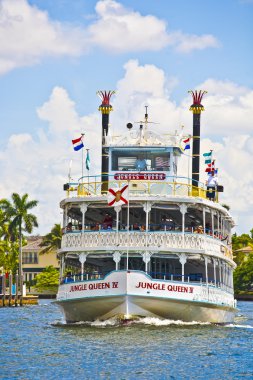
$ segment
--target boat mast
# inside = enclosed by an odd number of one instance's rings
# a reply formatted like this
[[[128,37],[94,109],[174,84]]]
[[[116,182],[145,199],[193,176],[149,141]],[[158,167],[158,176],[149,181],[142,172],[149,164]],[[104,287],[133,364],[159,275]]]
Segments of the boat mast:
[[[110,104],[110,100],[111,96],[116,92],[114,91],[98,91],[97,94],[100,98],[102,100],[102,104],[99,107],[99,111],[101,112],[102,116],[102,148],[101,161],[101,176],[102,188],[101,190],[102,194],[107,193],[108,189],[109,164],[109,160],[108,149],[106,148],[107,140],[109,125],[109,115],[113,108]]]
[[[193,138],[192,160],[192,186],[194,187],[198,187],[199,178],[200,158],[200,120],[201,112],[204,111],[204,107],[201,103],[203,97],[206,92],[206,91],[199,90],[201,91],[195,91],[189,90],[191,91],[187,91],[192,94],[193,103],[190,108],[190,111],[194,112],[193,113],[193,135],[192,140]]]

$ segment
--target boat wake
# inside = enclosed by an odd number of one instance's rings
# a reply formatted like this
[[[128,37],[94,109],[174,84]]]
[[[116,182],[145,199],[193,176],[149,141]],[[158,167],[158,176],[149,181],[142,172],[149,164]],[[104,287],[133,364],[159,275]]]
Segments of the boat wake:
[[[200,322],[194,321],[190,322],[186,322],[179,320],[160,319],[155,317],[144,317],[139,319],[131,320],[121,320],[117,318],[111,318],[104,321],[96,320],[92,322],[88,321],[84,321],[72,323],[67,323],[64,321],[58,321],[51,324],[53,326],[58,327],[60,326],[65,327],[69,326],[78,327],[82,326],[102,328],[111,327],[134,326],[138,325],[155,326],[190,326],[201,325],[203,326],[208,325],[212,325],[208,322]]]

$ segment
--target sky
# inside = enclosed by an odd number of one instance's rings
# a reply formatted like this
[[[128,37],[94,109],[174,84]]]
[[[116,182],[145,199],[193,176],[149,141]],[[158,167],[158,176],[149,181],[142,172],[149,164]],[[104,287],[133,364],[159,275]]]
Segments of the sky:
[[[99,90],[116,90],[111,102],[114,110],[110,115],[110,127],[113,133],[120,134],[126,132],[126,123],[144,119],[144,105],[148,105],[149,118],[159,124],[154,125],[157,132],[172,133],[183,125],[185,134],[192,134],[192,114],[189,110],[192,100],[188,90],[207,90],[202,102],[206,110],[201,114],[201,153],[212,150],[219,172],[219,183],[225,187],[219,201],[228,204],[236,222],[235,233],[248,233],[253,226],[253,172],[252,168],[253,146],[253,77],[252,73],[253,51],[252,45],[253,31],[253,0],[155,0],[71,0],[0,0],[0,198],[10,198],[12,193],[29,194],[29,198],[40,201],[33,212],[38,217],[39,227],[34,233],[44,234],[49,232],[55,223],[62,223],[62,215],[58,204],[64,197],[63,184],[67,182],[71,162],[71,176],[77,180],[81,175],[81,154],[73,150],[71,140],[85,133],[84,142],[86,149],[90,149],[91,175],[99,174],[101,161],[101,116],[98,109],[101,102],[95,93]],[[201,180],[205,180],[203,156],[201,162]],[[181,173],[187,168],[183,159],[180,168]]]

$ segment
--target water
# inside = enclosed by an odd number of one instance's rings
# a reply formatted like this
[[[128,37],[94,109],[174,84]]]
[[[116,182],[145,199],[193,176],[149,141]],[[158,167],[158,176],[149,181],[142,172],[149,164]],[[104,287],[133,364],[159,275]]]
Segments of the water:
[[[120,327],[114,319],[104,323],[86,323],[70,325],[66,325],[59,310],[51,301],[43,300],[39,305],[20,308],[0,308],[0,379],[24,379],[28,380],[44,379],[48,380],[53,379],[121,379],[142,380],[151,379],[253,379],[253,302],[238,302],[239,311],[235,323],[224,326],[219,326],[207,324],[185,323],[169,321],[164,321],[154,318],[145,318],[140,322]]]

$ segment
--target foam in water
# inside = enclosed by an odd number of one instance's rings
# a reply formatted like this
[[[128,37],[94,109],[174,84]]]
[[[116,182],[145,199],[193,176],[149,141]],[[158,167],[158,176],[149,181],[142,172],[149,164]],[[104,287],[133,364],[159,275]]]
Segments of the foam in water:
[[[190,322],[186,322],[179,320],[160,319],[155,317],[143,317],[145,318],[140,318],[136,320],[131,320],[123,322],[116,318],[111,318],[104,321],[98,320],[92,322],[88,321],[84,321],[72,323],[67,323],[63,320],[64,321],[58,321],[51,324],[54,326],[87,326],[100,328],[111,327],[138,325],[143,324],[141,325],[163,326],[167,326],[174,325],[183,326],[206,325],[210,325],[210,322],[200,322],[194,321]]]
[[[210,323],[208,322],[198,322],[196,321],[186,322],[179,320],[160,319],[155,317],[144,317],[146,318],[141,318],[137,321],[134,321],[137,323],[149,325],[161,326],[178,325],[210,325]]]
[[[156,317],[145,317],[134,320],[122,321],[117,318],[111,318],[104,321],[98,320],[92,321],[94,322],[88,321],[83,321],[72,323],[66,323],[66,320],[56,321],[50,325],[54,326],[83,326],[99,328],[114,327],[137,325],[164,326],[208,326],[213,325],[209,322],[200,322],[196,321],[186,322],[179,320],[160,319]],[[228,328],[234,328],[253,329],[253,326],[233,323],[228,324],[221,325]]]
[[[228,324],[226,325],[225,326],[225,327],[232,328],[238,328],[249,329],[253,329],[253,326],[249,325],[242,325],[232,324]]]

